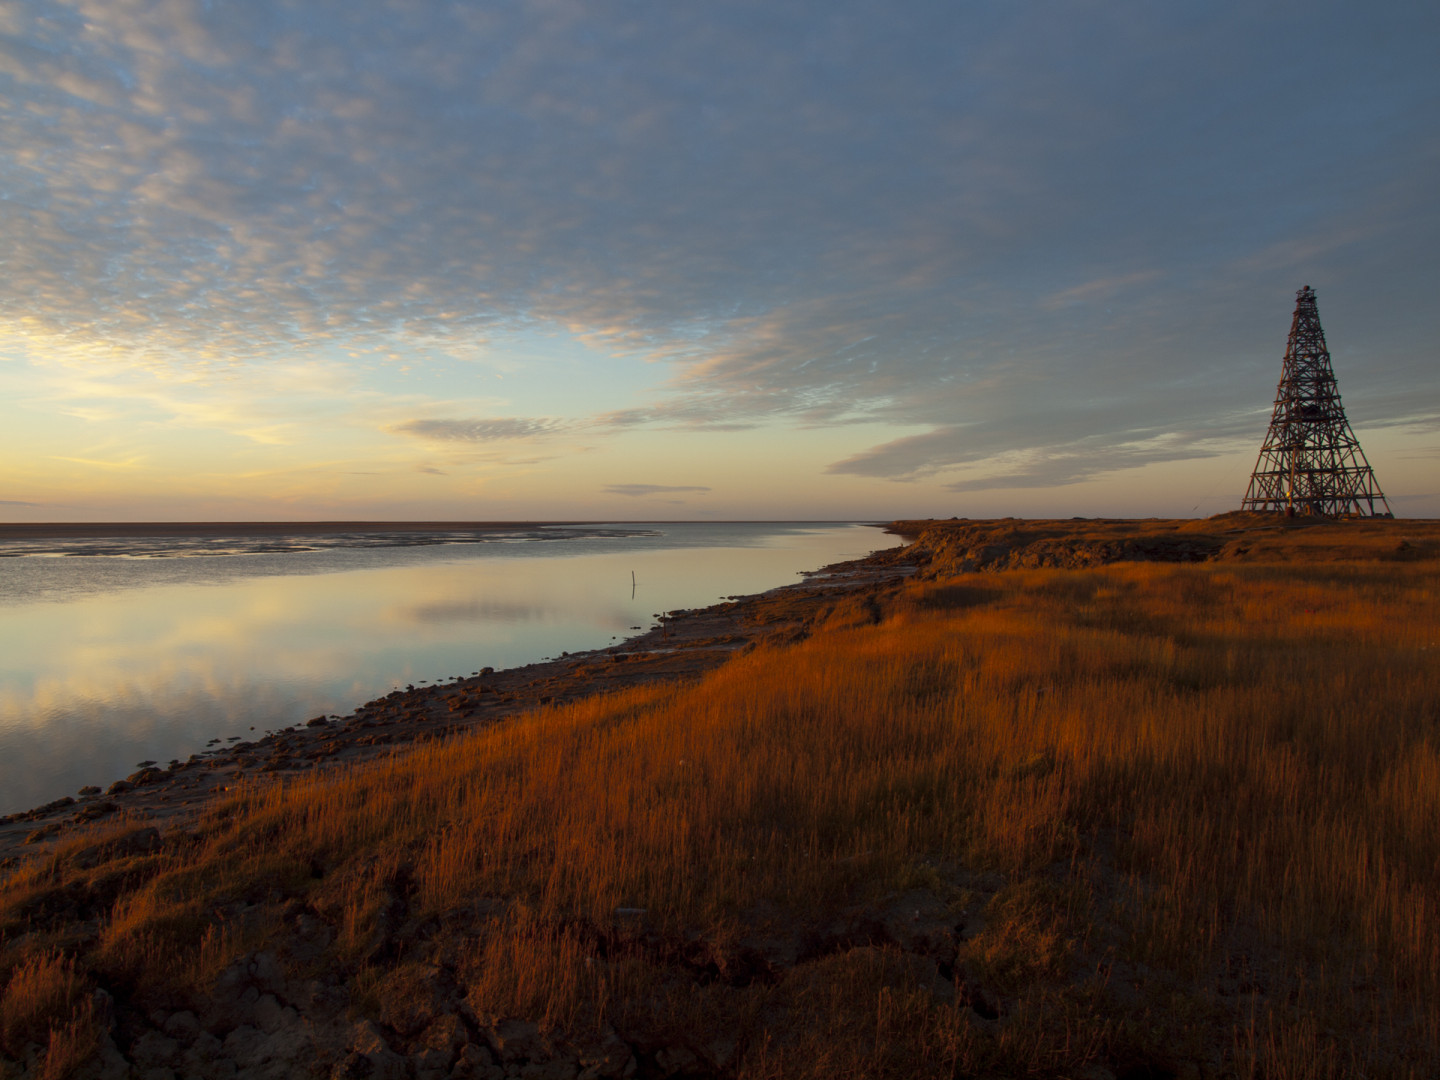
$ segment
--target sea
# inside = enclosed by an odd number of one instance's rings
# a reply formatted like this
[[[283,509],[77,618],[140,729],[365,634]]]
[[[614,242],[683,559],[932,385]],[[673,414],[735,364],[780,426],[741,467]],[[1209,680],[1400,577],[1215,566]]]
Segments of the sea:
[[[901,542],[871,524],[766,523],[631,523],[537,526],[479,532],[396,531],[293,535],[0,540],[0,814],[18,811],[125,776],[147,761],[182,760],[227,740],[255,737],[325,715],[342,715],[392,689],[424,685],[613,644],[654,626],[659,615],[794,583],[806,573]]]

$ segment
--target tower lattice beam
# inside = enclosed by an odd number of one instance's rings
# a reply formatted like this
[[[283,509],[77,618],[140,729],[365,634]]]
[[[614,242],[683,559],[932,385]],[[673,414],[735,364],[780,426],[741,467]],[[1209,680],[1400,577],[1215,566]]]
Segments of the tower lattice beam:
[[[1345,415],[1318,314],[1314,291],[1307,285],[1299,291],[1270,425],[1241,509],[1307,515],[1389,517],[1393,515]]]

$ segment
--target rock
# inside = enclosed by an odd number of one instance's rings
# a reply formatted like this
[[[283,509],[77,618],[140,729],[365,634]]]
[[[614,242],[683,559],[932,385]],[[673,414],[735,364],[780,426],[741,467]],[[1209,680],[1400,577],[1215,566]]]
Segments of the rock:
[[[373,1075],[374,1067],[368,1056],[352,1051],[334,1066],[330,1074],[330,1080],[367,1080]]]
[[[379,1002],[378,1019],[404,1037],[410,1038],[425,1030],[440,1015],[450,1010],[454,994],[442,969],[434,965],[405,964],[396,968],[382,980],[376,991]]]
[[[260,1006],[265,995],[282,995],[286,987],[283,972],[273,953],[263,952],[238,959],[223,971],[216,981],[201,1025],[214,1033],[222,1034],[243,1025],[259,1028],[261,1021],[256,1009],[271,1016],[271,1023],[281,1022],[273,1016],[278,1003],[273,996],[269,1005]]]
[[[29,833],[24,840],[23,844],[28,845],[38,843],[43,841],[58,833],[62,826],[58,823],[50,823]]]
[[[169,778],[169,771],[153,767],[145,767],[125,778],[127,782],[134,786],[142,786],[154,783]]]
[[[362,1054],[368,1054],[390,1049],[388,1043],[376,1025],[371,1020],[362,1020],[354,1025],[351,1032],[349,1043],[349,1049]]]
[[[469,1034],[462,1020],[455,1014],[449,1013],[436,1020],[425,1030],[421,1042],[426,1048],[444,1050],[453,1054],[458,1052],[470,1042]]]
[[[101,788],[93,785],[87,785],[78,790],[78,794],[83,797],[87,797],[97,795],[101,793]]]
[[[356,1024],[352,1030],[350,1040],[351,1051],[332,1071],[332,1080],[350,1080],[367,1076],[373,1080],[404,1080],[408,1073],[406,1059],[390,1050],[383,1036],[373,1022],[365,1020]]]
[[[224,1039],[223,1048],[224,1054],[235,1061],[236,1065],[242,1067],[250,1063],[255,1049],[264,1041],[264,1034],[255,1027],[248,1024],[241,1024],[232,1030]]]
[[[515,1019],[507,1019],[499,1023],[486,1034],[492,1050],[503,1064],[515,1063],[522,1060],[548,1057],[548,1049],[540,1035],[538,1025],[532,1022]]]
[[[309,980],[287,995],[310,1021],[328,1021],[336,1018],[349,1002],[349,995],[343,990],[327,986],[317,980]]]
[[[247,1075],[273,1074],[281,1078],[291,1074],[291,1067],[312,1061],[315,1056],[314,1042],[307,1027],[295,1017],[293,1010],[289,1010],[291,1022],[268,1033],[246,1025],[236,1029],[225,1041],[225,1051]]]
[[[626,1080],[637,1071],[638,1065],[630,1046],[610,1030],[597,1045],[584,1047],[577,1056],[580,1068],[578,1080]]]
[[[130,1048],[130,1058],[137,1066],[144,1067],[168,1066],[175,1063],[179,1056],[179,1046],[176,1041],[154,1030],[149,1030],[133,1042]]]
[[[493,1063],[492,1057],[487,1049],[475,1043],[471,1043],[462,1049],[450,1075],[455,1080],[504,1080],[505,1072],[501,1067]]]
[[[127,781],[123,780],[117,780],[106,789],[106,795],[114,795],[126,792],[132,790],[134,785]]]
[[[416,1080],[443,1080],[448,1074],[456,1055],[448,1049],[426,1048],[411,1055],[411,1062]]]
[[[198,1020],[192,1011],[182,1011],[174,1014],[165,1021],[163,1028],[165,1034],[185,1045],[191,1045],[200,1034],[201,1030]]]
[[[704,1055],[712,1067],[719,1072],[729,1072],[737,1057],[739,1046],[735,1039],[726,1037],[714,1040],[704,1047]]]
[[[107,800],[82,807],[74,816],[74,820],[78,822],[86,822],[95,820],[108,814],[116,812],[119,808],[117,804]]]
[[[283,969],[274,953],[266,951],[255,954],[249,965],[249,973],[254,985],[264,993],[281,994],[285,987],[285,979]]]
[[[935,957],[949,962],[954,960],[957,950],[956,919],[945,902],[933,893],[923,890],[911,890],[890,904],[881,915],[881,921],[887,933],[903,950]]]
[[[97,1051],[79,1070],[75,1075],[75,1080],[129,1080],[132,1074],[131,1065],[120,1052],[111,1035],[107,1033],[103,1036]]]
[[[265,994],[260,997],[254,1007],[255,1024],[264,1032],[271,1034],[285,1027],[295,1025],[299,1016],[294,1009],[289,1007],[282,1007],[273,994]]]
[[[103,988],[97,988],[92,995],[92,1014],[95,1023],[100,1030],[111,1035],[115,1032],[116,1026],[115,1004],[113,996]]]
[[[563,1056],[540,1062],[533,1062],[523,1065],[520,1070],[521,1080],[577,1080],[578,1072],[578,1063],[573,1056]]]
[[[181,1065],[186,1076],[200,1076],[209,1074],[211,1063],[223,1053],[223,1045],[220,1040],[208,1032],[201,1030],[195,1037],[191,1046],[182,1056]],[[233,1061],[229,1067],[234,1070]]]
[[[684,1046],[663,1047],[655,1056],[656,1063],[664,1076],[671,1076],[699,1071],[702,1064],[695,1054]]]

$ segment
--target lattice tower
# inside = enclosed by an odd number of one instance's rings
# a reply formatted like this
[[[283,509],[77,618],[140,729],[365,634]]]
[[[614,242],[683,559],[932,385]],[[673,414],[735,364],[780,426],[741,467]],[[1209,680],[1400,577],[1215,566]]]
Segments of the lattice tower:
[[[1346,418],[1319,318],[1314,291],[1307,285],[1299,291],[1270,425],[1241,508],[1301,515],[1392,517],[1389,505]]]

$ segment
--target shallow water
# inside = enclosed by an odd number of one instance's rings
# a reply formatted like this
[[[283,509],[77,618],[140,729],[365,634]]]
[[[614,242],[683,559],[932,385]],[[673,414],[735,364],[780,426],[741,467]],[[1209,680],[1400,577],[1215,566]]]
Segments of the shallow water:
[[[208,741],[284,728],[317,715],[341,713],[392,689],[602,646],[653,625],[657,614],[798,581],[800,573],[897,543],[896,539],[866,525],[661,524],[530,531],[472,542],[406,540],[407,534],[312,538],[211,538],[200,541],[24,541],[1,545],[0,588],[0,813],[23,809],[132,772],[141,760],[167,761],[204,750]]]

